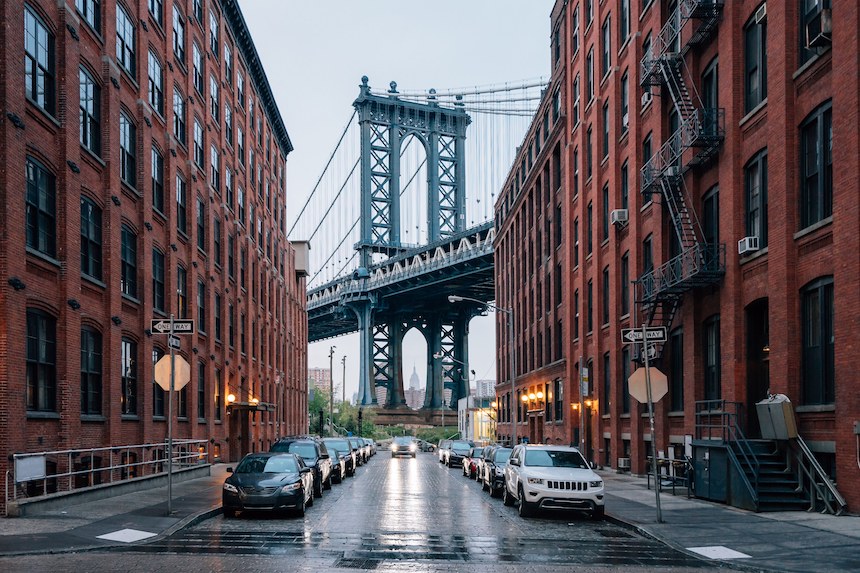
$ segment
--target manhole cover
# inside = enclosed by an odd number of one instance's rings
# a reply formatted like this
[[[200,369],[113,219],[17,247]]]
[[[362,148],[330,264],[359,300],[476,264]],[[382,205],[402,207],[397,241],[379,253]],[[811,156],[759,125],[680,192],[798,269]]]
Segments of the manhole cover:
[[[348,558],[341,558],[334,563],[335,567],[344,568],[348,568],[368,570],[376,569],[382,561],[374,559]]]
[[[598,532],[601,536],[611,538],[632,538],[633,536],[627,532],[610,530],[598,530]]]

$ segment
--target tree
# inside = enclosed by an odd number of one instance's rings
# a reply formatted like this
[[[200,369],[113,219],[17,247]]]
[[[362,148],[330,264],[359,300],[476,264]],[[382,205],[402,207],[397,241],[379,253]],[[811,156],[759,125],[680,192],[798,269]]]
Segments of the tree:
[[[329,393],[323,390],[316,388],[312,388],[309,393],[308,402],[308,409],[309,429],[314,432],[320,435],[324,435],[324,429],[320,423],[320,412],[324,412],[322,418],[326,419],[329,405]]]

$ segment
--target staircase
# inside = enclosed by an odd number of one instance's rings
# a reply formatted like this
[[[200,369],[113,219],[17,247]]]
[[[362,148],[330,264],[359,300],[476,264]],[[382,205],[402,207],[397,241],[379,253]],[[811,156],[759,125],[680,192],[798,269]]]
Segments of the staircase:
[[[724,138],[724,110],[704,108],[686,65],[686,52],[709,41],[718,24],[723,6],[723,0],[680,0],[675,10],[669,17],[642,60],[640,84],[646,89],[661,88],[670,99],[679,119],[677,129],[641,168],[641,192],[648,195],[659,194],[669,214],[682,251],[662,265],[640,276],[636,281],[636,298],[648,326],[662,326],[670,328],[685,293],[693,289],[718,283],[725,272],[725,245],[712,245],[704,243],[701,225],[691,204],[685,182],[686,173],[691,169],[705,164],[718,153]],[[688,22],[695,20],[695,25],[682,45],[683,32]],[[660,345],[654,358],[659,358],[662,349]]]
[[[754,454],[758,462],[757,490],[758,498],[758,511],[764,512],[779,511],[792,511],[809,509],[810,505],[808,497],[804,492],[802,484],[792,469],[786,451],[781,451],[777,442],[772,440],[748,440],[747,444]],[[729,446],[738,459],[741,467],[748,478],[752,478],[753,468],[739,455],[739,445],[733,441]]]

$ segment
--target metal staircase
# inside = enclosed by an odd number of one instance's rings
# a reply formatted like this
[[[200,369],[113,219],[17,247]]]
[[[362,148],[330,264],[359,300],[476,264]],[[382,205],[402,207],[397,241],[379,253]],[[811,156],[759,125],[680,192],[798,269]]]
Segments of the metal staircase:
[[[724,0],[679,0],[660,32],[653,40],[641,63],[641,84],[645,89],[662,88],[664,94],[670,98],[678,118],[678,127],[641,169],[641,193],[660,195],[669,215],[680,246],[680,254],[636,279],[636,294],[647,325],[670,327],[685,293],[692,289],[718,283],[725,271],[725,245],[705,244],[700,223],[690,202],[684,176],[692,168],[705,164],[718,153],[724,138],[724,109],[704,108],[693,81],[684,57],[690,50],[709,41],[720,20]],[[688,37],[683,32],[689,21],[695,21]],[[657,351],[657,358],[662,350],[661,346]]]

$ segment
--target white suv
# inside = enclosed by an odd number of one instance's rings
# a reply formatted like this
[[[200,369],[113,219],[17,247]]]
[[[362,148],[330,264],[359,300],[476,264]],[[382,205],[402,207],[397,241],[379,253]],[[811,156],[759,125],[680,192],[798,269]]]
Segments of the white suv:
[[[504,504],[510,506],[517,502],[519,515],[523,517],[529,516],[537,509],[569,509],[589,511],[593,519],[602,519],[604,515],[604,484],[602,478],[594,472],[578,450],[572,447],[522,444],[515,447],[505,468],[505,483],[503,495]]]

